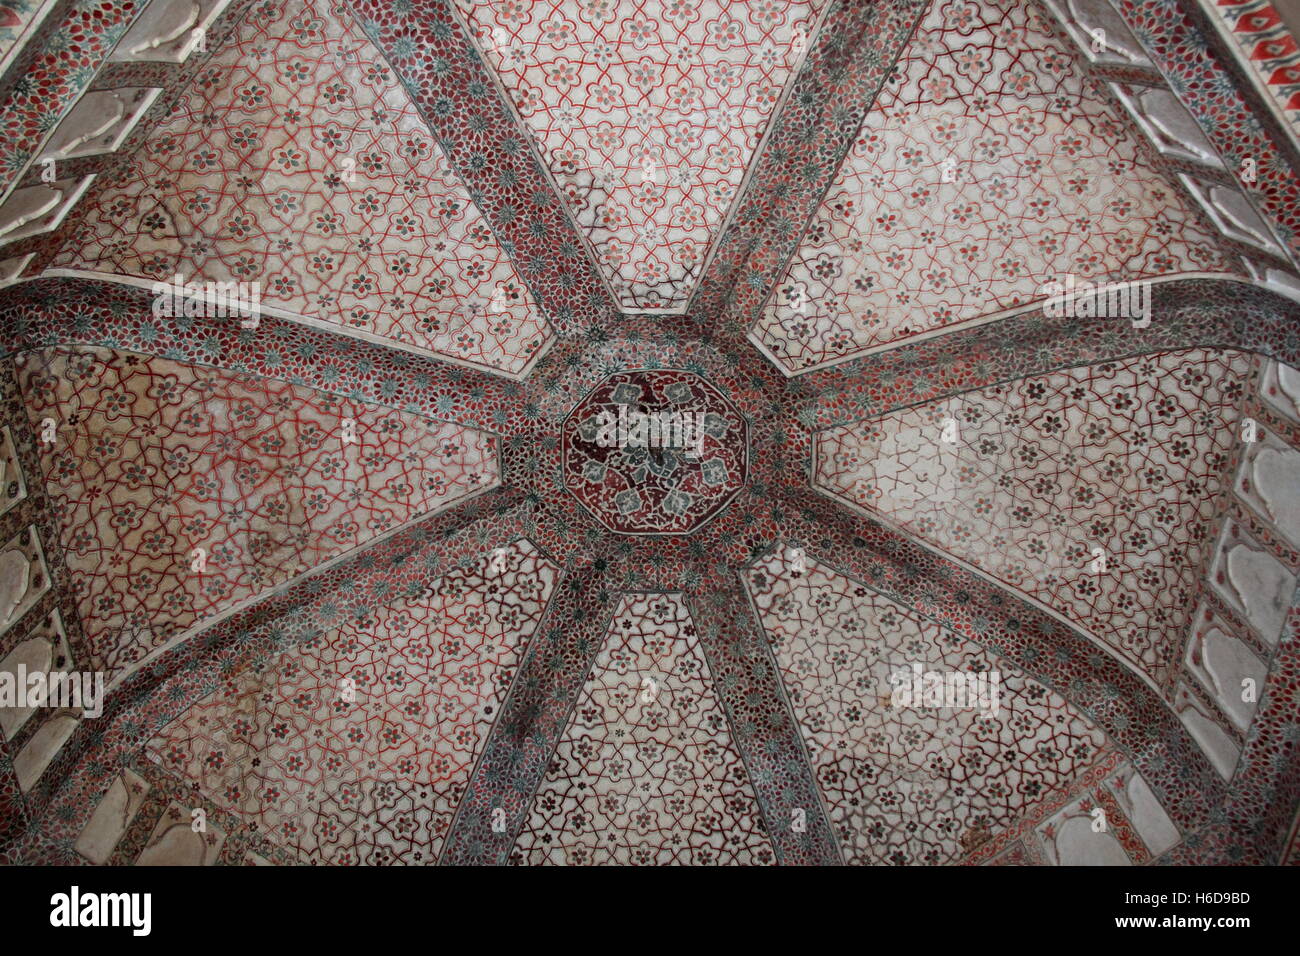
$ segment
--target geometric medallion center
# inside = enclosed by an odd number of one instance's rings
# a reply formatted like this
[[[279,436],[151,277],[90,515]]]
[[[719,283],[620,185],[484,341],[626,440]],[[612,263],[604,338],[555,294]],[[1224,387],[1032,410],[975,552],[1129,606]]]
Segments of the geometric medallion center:
[[[577,403],[561,426],[563,484],[604,527],[622,534],[681,534],[691,532],[717,514],[745,484],[748,476],[748,428],[745,419],[714,385],[693,373],[677,370],[637,370],[617,373],[607,378]]]

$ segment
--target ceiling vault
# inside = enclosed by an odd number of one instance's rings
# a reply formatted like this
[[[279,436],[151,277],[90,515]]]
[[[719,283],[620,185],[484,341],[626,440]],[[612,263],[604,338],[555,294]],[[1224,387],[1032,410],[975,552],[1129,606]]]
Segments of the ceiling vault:
[[[1269,232],[1256,248],[1222,225],[1213,253],[1224,268],[1196,270],[1170,252],[1163,275],[1149,284],[1152,321],[1145,326],[1118,319],[1052,316],[1040,300],[1011,295],[1017,304],[995,311],[995,294],[978,317],[904,331],[893,341],[866,337],[836,358],[798,363],[774,351],[759,324],[789,303],[780,290],[798,268],[840,268],[800,249],[830,241],[818,222],[860,148],[905,70],[909,49],[937,49],[939,31],[924,28],[939,8],[928,0],[830,0],[803,10],[819,27],[793,61],[785,87],[766,74],[761,94],[776,104],[748,128],[750,155],[740,155],[732,194],[725,177],[712,184],[719,208],[706,249],[697,259],[682,258],[664,273],[632,272],[600,224],[615,221],[619,186],[601,183],[592,161],[590,193],[559,173],[568,148],[582,154],[584,141],[566,125],[563,150],[551,128],[538,132],[529,104],[545,104],[550,93],[528,89],[533,74],[508,71],[500,39],[456,0],[343,0],[347,24],[310,23],[314,0],[303,0],[303,22],[288,20],[276,6],[248,0],[202,7],[212,16],[201,53],[172,62],[110,62],[118,41],[147,5],[141,0],[58,0],[33,40],[0,83],[0,110],[15,121],[0,126],[0,199],[47,184],[37,160],[51,132],[87,91],[162,89],[115,150],[60,160],[60,175],[96,184],[54,227],[15,239],[0,260],[19,263],[9,282],[0,277],[0,355],[15,372],[14,431],[46,470],[25,475],[30,485],[44,480],[54,503],[59,462],[37,456],[33,392],[42,384],[20,373],[28,359],[60,354],[184,364],[223,377],[248,377],[292,386],[328,410],[344,399],[381,412],[403,413],[405,427],[431,429],[443,423],[477,435],[492,461],[472,476],[492,478],[482,492],[415,507],[412,517],[287,578],[261,578],[246,598],[200,616],[176,638],[156,641],[115,676],[101,720],[79,724],[27,796],[18,835],[0,833],[0,861],[79,862],[76,840],[118,777],[147,761],[163,767],[161,754],[228,731],[199,706],[236,708],[270,696],[279,667],[319,669],[322,689],[343,672],[365,636],[375,637],[376,659],[410,635],[408,616],[446,614],[466,593],[481,601],[441,635],[410,652],[452,660],[479,633],[484,664],[448,676],[425,696],[437,702],[461,692],[472,702],[444,743],[457,754],[439,787],[413,784],[392,800],[412,802],[424,816],[430,840],[414,858],[424,863],[494,865],[527,862],[529,852],[551,854],[536,818],[541,800],[557,799],[547,788],[567,766],[596,760],[574,736],[596,731],[584,708],[602,676],[628,666],[639,647],[647,660],[660,653],[655,627],[677,635],[678,686],[686,709],[696,686],[708,687],[718,719],[692,726],[692,744],[720,765],[734,752],[743,770],[733,792],[709,797],[743,819],[750,800],[757,809],[751,831],[763,862],[828,866],[856,860],[850,821],[869,810],[836,804],[829,781],[839,771],[822,758],[806,693],[791,677],[799,665],[774,625],[780,600],[761,604],[759,582],[776,566],[812,589],[807,564],[859,591],[864,607],[877,600],[906,621],[899,633],[937,634],[988,655],[1025,682],[1027,699],[1041,691],[1104,743],[1068,787],[1024,797],[1026,806],[1043,796],[1042,806],[1013,815],[1020,830],[1043,828],[1048,817],[1103,789],[1102,776],[1137,772],[1182,838],[1172,849],[1140,850],[1161,863],[1192,863],[1222,851],[1242,862],[1277,863],[1287,855],[1300,799],[1300,756],[1294,752],[1294,701],[1285,688],[1296,685],[1300,639],[1300,589],[1278,613],[1285,624],[1280,639],[1255,634],[1249,598],[1211,604],[1250,638],[1241,644],[1257,656],[1268,651],[1266,689],[1249,721],[1225,732],[1241,756],[1235,774],[1225,774],[1214,741],[1193,731],[1175,687],[1184,667],[1195,664],[1190,625],[1179,634],[1168,680],[1157,680],[1097,636],[1092,625],[1045,603],[939,545],[935,532],[912,529],[818,482],[817,442],[833,430],[941,407],[938,403],[1039,377],[1187,350],[1237,356],[1252,390],[1233,407],[1260,416],[1282,455],[1288,436],[1300,435],[1285,408],[1259,411],[1264,379],[1283,392],[1280,367],[1300,367],[1300,282],[1287,271],[1300,259],[1300,188],[1293,142],[1255,90],[1226,61],[1222,38],[1206,39],[1209,21],[1193,0],[1114,0],[1113,7],[1141,44],[1141,65],[1094,62],[1081,66],[1092,82],[1112,84],[1103,108],[1116,112],[1130,80],[1145,90],[1157,74],[1192,116],[1224,165],[1210,171],[1143,141],[1140,150],[1155,170],[1152,190],[1171,205],[1199,202],[1197,182],[1242,192]],[[372,236],[336,237],[330,232],[351,215],[364,233],[378,217],[361,189],[351,191],[330,173],[328,190],[284,201],[301,203],[299,224],[245,223],[266,230],[266,245],[317,229],[324,237],[315,258],[348,263],[320,287],[317,301],[342,312],[357,288],[355,317],[374,288],[368,271],[398,273],[408,247],[429,253],[429,273],[391,295],[394,310],[416,315],[433,298],[466,318],[464,329],[438,329],[445,338],[469,338],[490,326],[513,344],[488,359],[418,341],[409,330],[366,325],[374,316],[349,321],[309,312],[305,289],[297,305],[271,306],[248,322],[158,315],[148,267],[77,258],[91,238],[119,251],[149,244],[169,269],[187,260],[222,273],[242,250],[213,251],[204,245],[247,213],[243,203],[256,192],[255,159],[236,158],[243,197],[193,215],[213,235],[197,237],[175,222],[166,227],[120,212],[138,200],[132,180],[145,156],[162,164],[168,151],[157,144],[184,141],[186,121],[198,156],[234,128],[202,99],[229,95],[231,115],[264,95],[256,87],[271,69],[292,72],[299,53],[319,66],[330,58],[357,89],[309,101],[297,91],[274,108],[311,114],[313,136],[398,136],[378,115],[406,109],[436,142],[437,156],[410,139],[411,166],[391,162],[390,214],[414,230],[383,251]],[[682,398],[650,400],[657,377],[674,377],[662,394],[698,398],[689,382],[705,382],[711,403],[700,415],[698,450],[692,456],[664,438],[663,451],[646,439],[626,468],[628,488],[610,489],[626,476],[594,452],[584,459],[568,453],[580,442],[598,442],[586,413],[619,408],[649,421]],[[1207,589],[1232,550],[1226,542],[1235,527],[1266,551],[1293,588],[1300,569],[1300,545],[1292,549],[1274,512],[1261,522],[1227,498],[1254,490],[1236,479],[1243,455],[1232,418],[1227,432],[1233,448],[1218,467],[1227,490],[1217,494],[1204,554],[1195,552],[1197,586]],[[508,338],[512,313],[484,300],[506,270],[526,287],[509,305],[538,326],[526,345]],[[648,213],[637,233],[645,263],[690,243]],[[967,862],[994,855],[994,834],[984,822],[944,836]],[[327,861],[330,841],[316,832],[285,837],[293,821],[282,821],[281,851]],[[242,87],[220,74],[241,43],[263,50]],[[555,51],[576,35],[557,8],[555,18],[537,26]],[[342,819],[348,800],[383,802],[382,787],[352,795],[350,780],[329,795]],[[202,787],[212,800],[221,768],[178,770],[179,762],[160,771],[177,777],[212,772]],[[626,610],[643,594],[674,595],[673,615],[661,608]],[[79,546],[70,532],[60,546],[46,545],[59,579],[69,574],[60,555]],[[877,259],[902,258],[887,224],[880,245],[867,250]],[[661,195],[652,170],[635,194],[648,210]],[[1071,31],[1052,1],[1031,14],[1054,11],[1057,39],[1067,50]],[[578,131],[596,143],[615,138],[604,119]],[[529,14],[501,9],[496,26],[518,31]],[[11,754],[0,746],[0,787],[17,776]],[[243,834],[249,852],[268,853],[272,834]],[[1192,213],[1172,226],[1199,234],[1209,219]],[[300,161],[338,158],[314,139]],[[724,50],[735,40],[722,14],[713,35]],[[628,703],[627,689],[611,677],[610,709]],[[447,170],[439,202],[418,190]],[[75,417],[92,401],[77,390],[64,403]],[[580,21],[602,41],[600,12],[586,11]],[[447,263],[475,276],[472,287],[439,271]],[[60,40],[77,35],[81,60],[73,65]],[[486,607],[500,604],[506,633],[495,633]],[[294,285],[265,262],[257,280]],[[622,711],[617,734],[646,732]],[[704,475],[692,495],[676,494],[696,471]],[[187,169],[173,184],[178,205],[186,194]],[[688,175],[677,202],[683,209],[693,201]],[[997,42],[1024,41],[1010,22]],[[953,22],[944,28],[960,32],[961,13],[944,5]],[[592,83],[593,103],[612,95],[604,85]],[[1112,239],[1131,254],[1126,225]],[[704,146],[697,143],[691,161],[703,165]],[[817,625],[833,632],[842,625],[828,617]],[[84,640],[80,624],[72,633],[79,654]],[[713,71],[709,83],[726,87],[726,76]],[[570,460],[583,462],[580,472],[562,473]],[[1097,273],[1097,280],[1130,274],[1125,270]],[[241,512],[240,502],[222,502],[226,513]],[[1243,180],[1237,172],[1246,165],[1259,174]],[[895,144],[903,164],[912,146]],[[629,16],[629,37],[644,28]],[[1152,493],[1146,511],[1166,502]],[[644,70],[656,68],[647,55],[637,65]],[[828,586],[808,600],[829,600]],[[378,493],[356,486],[352,498]],[[611,652],[616,634],[630,642]],[[252,805],[249,793],[227,801]],[[684,745],[677,772],[690,762]],[[884,647],[885,626],[872,637]],[[1215,703],[1220,724],[1232,722]],[[1064,120],[1058,137],[1069,139]]]

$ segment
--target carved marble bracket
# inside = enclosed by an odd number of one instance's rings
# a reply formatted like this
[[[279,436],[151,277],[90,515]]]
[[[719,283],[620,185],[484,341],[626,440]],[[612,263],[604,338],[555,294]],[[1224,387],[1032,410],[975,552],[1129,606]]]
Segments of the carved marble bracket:
[[[1226,606],[1226,611],[1202,601],[1193,617],[1184,653],[1182,677],[1175,692],[1174,710],[1225,780],[1235,771],[1242,745],[1265,690],[1273,648],[1277,647],[1300,577],[1292,566],[1287,545],[1300,547],[1300,453],[1279,435],[1257,423],[1243,445],[1231,491],[1238,504],[1258,517],[1259,537],[1254,536],[1239,521],[1225,520],[1210,560],[1208,587]],[[1300,372],[1270,360],[1264,364],[1259,381],[1260,401],[1290,421],[1300,422]]]
[[[93,863],[102,865],[107,863],[117,845],[143,805],[151,788],[148,781],[128,768],[116,777],[73,846],[82,857]]]
[[[1294,422],[1300,422],[1300,371],[1277,362],[1270,361],[1265,367],[1260,384],[1260,394],[1263,401],[1286,418]]]
[[[162,92],[161,88],[136,88],[92,91],[84,95],[57,127],[37,159],[38,164],[112,152],[120,147],[139,120]]]
[[[1241,745],[1220,724],[1210,709],[1186,686],[1185,682],[1180,682],[1176,692],[1173,706],[1176,713],[1188,732],[1201,747],[1220,776],[1225,780],[1231,779],[1241,754]]]
[[[34,257],[34,252],[26,255],[0,260],[0,289],[21,279],[26,269]]]
[[[1110,88],[1132,117],[1138,126],[1163,155],[1221,170],[1225,168],[1223,161],[1205,136],[1195,119],[1171,91],[1163,87],[1142,87],[1127,83],[1110,83]]]
[[[72,658],[61,616],[56,610],[37,626],[31,634],[0,661],[0,673],[8,673],[17,682],[19,674],[69,672],[73,665]],[[0,728],[6,741],[12,739],[36,710],[32,706],[0,707]]]
[[[1143,68],[1155,72],[1156,68],[1147,56],[1121,16],[1107,0],[1043,0],[1044,7],[1061,23],[1063,28],[1089,62],[1096,65]]]
[[[139,866],[197,866],[212,865],[217,861],[226,838],[225,831],[208,819],[203,832],[196,832],[193,826],[193,807],[173,801],[162,814],[135,863]]]
[[[1241,257],[1248,273],[1256,284],[1300,303],[1300,278],[1290,273],[1272,266],[1260,264],[1247,257]]]
[[[13,767],[20,789],[26,792],[31,790],[80,724],[79,718],[69,713],[61,713],[46,721],[14,758]]]
[[[110,62],[183,62],[196,50],[204,47],[206,31],[229,4],[231,0],[152,0],[119,43],[110,58]]]
[[[1227,521],[1220,537],[1210,569],[1210,585],[1229,606],[1241,614],[1246,622],[1268,646],[1276,646],[1296,588],[1297,578],[1280,560],[1247,534],[1236,522]]]
[[[1141,856],[1143,851],[1155,857],[1180,842],[1181,834],[1157,799],[1147,783],[1132,767],[1125,765],[1110,778],[1057,812],[1035,829],[1035,837],[1042,843],[1047,861],[1057,865],[1113,865],[1126,866],[1145,861]],[[1129,824],[1137,841],[1126,848],[1117,835],[1125,823]],[[1116,808],[1123,819],[1113,819]],[[1105,802],[1098,801],[1098,796],[1107,798]],[[1108,803],[1112,812],[1105,811]]]
[[[35,527],[29,527],[0,548],[0,634],[7,632],[50,589],[50,578]]]
[[[1208,182],[1183,173],[1179,178],[1216,226],[1225,236],[1285,260],[1287,256],[1286,252],[1273,236],[1272,231],[1247,199],[1240,191],[1224,184]]]
[[[1234,485],[1237,496],[1295,547],[1300,548],[1300,452],[1286,444],[1276,436],[1261,429],[1256,441],[1247,445]]]
[[[1088,65],[1096,72],[1162,157],[1176,164],[1194,164],[1205,168],[1208,174],[1250,175],[1225,163],[1198,122],[1173,91],[1110,0],[1043,0],[1044,6],[1059,23]],[[1169,172],[1176,175],[1223,235],[1233,241],[1246,244],[1294,266],[1294,261],[1243,192],[1221,183],[1187,175],[1184,166],[1175,165]],[[1300,279],[1275,269],[1274,283],[1294,282],[1300,287]]]
[[[1191,674],[1238,730],[1245,732],[1253,716],[1267,676],[1267,667],[1242,640],[1233,633],[1232,628],[1203,606],[1194,619],[1186,652],[1187,673]]]
[[[92,174],[77,180],[63,180],[21,188],[14,191],[0,207],[0,245],[52,231],[57,228],[95,178]]]

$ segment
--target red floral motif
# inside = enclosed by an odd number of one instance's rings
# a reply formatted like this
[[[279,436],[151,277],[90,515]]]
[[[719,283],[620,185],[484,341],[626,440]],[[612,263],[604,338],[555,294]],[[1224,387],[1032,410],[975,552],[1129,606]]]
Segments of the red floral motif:
[[[1212,543],[1212,532],[1236,459],[1238,420],[1249,391],[1250,359],[1243,354],[1194,350],[1133,358],[989,387],[946,401],[932,402],[822,434],[818,447],[815,483],[837,496],[885,518],[1077,623],[1168,693],[1178,674],[1190,614]]]
[[[936,865],[959,861],[1099,763],[1108,749],[1105,735],[1057,695],[971,642],[821,564],[801,558],[797,566],[778,553],[750,570],[747,581],[770,640],[846,861],[859,864]],[[999,673],[999,713],[989,720],[978,709],[895,706],[891,676],[899,669],[909,674],[914,663],[926,673]]]
[[[714,385],[691,373],[663,370],[626,372],[611,376],[578,403],[564,422],[561,434],[563,483],[568,490],[605,526],[617,532],[637,534],[672,534],[689,532],[711,518],[744,486],[748,473],[747,422]],[[673,436],[653,438],[648,424],[640,446],[617,444],[625,420],[630,431],[641,416],[663,416],[674,416]],[[650,441],[677,440],[675,447],[650,447]]]
[[[771,863],[773,856],[749,778],[735,748],[687,609],[678,594],[627,595],[615,616],[564,738],[560,741],[512,855],[513,863],[684,865]]]
[[[1033,6],[1007,0],[935,4],[900,62],[899,72],[877,101],[754,333],[772,355],[791,372],[809,369],[1046,298],[1045,285],[1073,275],[1081,282],[1104,282],[1189,272],[1233,270],[1212,231],[1148,161],[1142,145],[1098,97]]]
[[[825,0],[719,2],[715,0],[680,0],[630,12],[605,2],[486,5],[457,0],[456,4],[516,106],[582,230],[594,244],[597,261],[624,310],[682,310],[782,92],[807,47]]]
[[[41,467],[77,588],[79,609],[94,666],[116,674],[192,626],[409,521],[497,483],[495,442],[484,434],[271,381],[104,350],[53,351],[22,357],[21,380],[36,433],[52,421],[57,442],[41,445]]]
[[[195,782],[220,805],[255,823],[259,832],[304,862],[344,864],[430,863],[436,860],[464,784],[554,583],[555,570],[528,542],[523,541],[432,582],[422,593],[371,610],[359,619],[339,621],[325,633],[280,656],[270,668],[250,668],[196,705],[147,745],[150,758]]]
[[[1270,0],[1207,0],[1201,4],[1211,12],[1211,17],[1228,37],[1247,69],[1253,72],[1256,83],[1266,91],[1278,112],[1284,119],[1283,128],[1292,131],[1300,124],[1300,50],[1288,24],[1283,20]]]
[[[176,111],[150,134],[123,175],[86,197],[86,215],[53,264],[164,281],[179,273],[190,279],[259,281],[264,304],[488,368],[520,372],[551,336],[517,270],[507,257],[387,64],[347,15],[335,15],[323,0],[259,6],[233,42],[214,57]]]

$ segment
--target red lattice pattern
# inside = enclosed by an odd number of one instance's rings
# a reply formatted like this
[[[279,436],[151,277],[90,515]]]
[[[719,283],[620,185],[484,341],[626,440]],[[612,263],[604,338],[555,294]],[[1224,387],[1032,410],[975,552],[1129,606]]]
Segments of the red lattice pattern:
[[[882,91],[756,332],[762,342],[789,370],[802,370],[1044,298],[1043,285],[1073,274],[1080,283],[1229,269],[1213,233],[1148,161],[1140,140],[1119,121],[1052,33],[1035,6],[1012,0],[951,0],[934,4],[900,63],[898,76]]]
[[[187,628],[407,522],[497,482],[495,441],[482,433],[356,403],[282,383],[107,350],[52,351],[19,357],[21,383],[38,437],[49,420],[55,426],[55,443],[39,445],[45,482],[77,589],[79,610],[95,666],[117,673]],[[194,571],[195,548],[204,549],[204,571]],[[349,419],[355,426],[356,443],[345,443]]]
[[[773,862],[773,854],[744,765],[731,740],[729,729],[686,607],[678,594],[646,594],[625,596],[575,711],[567,734],[560,742],[514,851],[515,863],[652,865],[752,864]]]
[[[797,567],[778,553],[751,570],[748,583],[769,637],[846,861],[859,864],[938,865],[956,862],[1033,811],[1103,758],[1106,737],[1050,690],[1007,667],[990,653],[826,567],[802,558]],[[891,707],[891,674],[916,662],[927,672],[1001,672],[1000,710],[990,720],[977,710]]]
[[[169,118],[153,130],[121,176],[85,198],[86,217],[52,264],[163,281],[174,275],[261,282],[264,304],[490,368],[519,372],[548,339],[550,333],[519,276],[390,69],[345,11],[320,0],[255,5],[232,46],[217,53]]]
[[[1251,370],[1245,354],[1188,350],[1057,372],[922,405],[822,434],[819,443],[815,483],[966,561],[1077,624],[1166,691],[1176,675],[1196,591],[1204,575],[1209,536],[1236,456],[1236,432]]]
[[[825,0],[674,0],[660,4],[617,4],[608,0],[484,3],[456,2],[539,146],[545,163],[568,201],[580,228],[591,238],[601,267],[623,309],[682,309],[691,293],[714,234],[727,213],[786,84],[809,42]]]
[[[267,667],[246,670],[186,713],[147,745],[148,756],[201,788],[213,801],[255,823],[258,831],[305,862],[366,865],[434,863],[480,747],[496,715],[523,649],[549,597],[556,571],[524,540],[504,552],[436,580],[421,596],[384,605],[363,620],[347,620],[334,629],[283,654]]]

